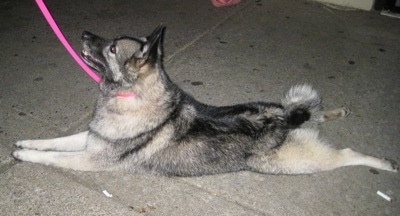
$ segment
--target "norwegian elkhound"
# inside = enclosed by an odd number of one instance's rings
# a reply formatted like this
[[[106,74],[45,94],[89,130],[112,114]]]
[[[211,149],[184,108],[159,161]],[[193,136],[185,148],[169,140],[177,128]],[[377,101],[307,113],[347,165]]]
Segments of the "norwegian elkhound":
[[[186,93],[170,80],[163,66],[163,46],[164,27],[159,25],[149,37],[136,37],[122,36],[111,40],[105,39],[85,31],[82,35],[83,50],[82,57],[86,63],[101,74],[103,78],[100,87],[101,93],[98,99],[93,118],[89,125],[89,130],[70,136],[46,140],[26,140],[17,142],[16,146],[20,148],[13,153],[14,157],[21,160],[77,170],[90,171],[103,171],[122,170],[132,172],[148,172],[174,176],[194,176],[244,170],[275,174],[302,174],[330,170],[343,166],[364,165],[379,169],[397,172],[399,168],[394,161],[372,157],[349,149],[336,150],[320,137],[314,126],[319,123],[347,116],[350,112],[346,107],[324,112],[320,110],[320,96],[310,85],[296,85],[289,90],[280,103],[264,102],[256,102],[219,107],[203,104]]]

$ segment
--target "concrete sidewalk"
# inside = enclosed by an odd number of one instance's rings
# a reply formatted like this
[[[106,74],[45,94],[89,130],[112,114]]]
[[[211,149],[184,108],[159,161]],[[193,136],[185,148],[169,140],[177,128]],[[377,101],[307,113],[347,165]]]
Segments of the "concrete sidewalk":
[[[228,8],[214,8],[209,1],[189,0],[172,0],[64,1],[46,0],[47,4],[64,33],[76,50],[80,50],[80,36],[83,29],[107,37],[125,34],[143,36],[149,33],[161,22],[168,27],[165,42],[166,70],[177,84],[203,102],[222,105],[259,100],[277,101],[290,86],[297,83],[310,83],[323,95],[325,108],[334,108],[345,105],[353,109],[349,118],[324,124],[321,133],[338,148],[348,147],[374,156],[391,158],[400,163],[400,119],[398,112],[400,105],[400,20],[382,16],[374,12],[334,10],[321,4],[300,0],[244,0],[236,6]],[[0,38],[2,51],[0,57],[0,215],[400,215],[400,175],[363,167],[350,167],[313,175],[289,176],[278,176],[244,172],[189,178],[171,178],[148,175],[135,175],[123,173],[94,173],[78,172],[28,163],[20,163],[11,158],[12,146],[19,139],[48,138],[75,133],[86,129],[98,91],[96,84],[85,75],[60,44],[32,0],[0,2]],[[393,201],[388,202],[375,194],[379,190],[392,197]],[[105,197],[102,190],[107,190],[113,197]]]

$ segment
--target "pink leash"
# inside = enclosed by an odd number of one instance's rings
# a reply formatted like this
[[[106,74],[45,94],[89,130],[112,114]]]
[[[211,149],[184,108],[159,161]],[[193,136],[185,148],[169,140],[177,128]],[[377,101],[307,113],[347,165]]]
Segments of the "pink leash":
[[[36,0],[36,2],[47,21],[58,38],[65,48],[73,58],[80,66],[95,82],[99,83],[101,80],[101,78],[89,68],[75,52],[64,36],[54,20],[46,6],[43,1],[44,0]]]

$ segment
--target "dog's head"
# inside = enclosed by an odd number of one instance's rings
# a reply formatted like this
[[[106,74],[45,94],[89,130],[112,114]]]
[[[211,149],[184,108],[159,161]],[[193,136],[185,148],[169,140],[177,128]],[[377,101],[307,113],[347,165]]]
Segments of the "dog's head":
[[[83,32],[82,37],[83,50],[81,55],[85,63],[98,72],[103,78],[104,82],[112,84],[115,86],[128,88],[135,84],[139,79],[144,78],[150,73],[155,71],[156,66],[162,67],[162,57],[163,53],[162,46],[165,26],[159,25],[150,36],[141,38],[125,36],[118,37],[114,39],[105,39],[86,31]]]

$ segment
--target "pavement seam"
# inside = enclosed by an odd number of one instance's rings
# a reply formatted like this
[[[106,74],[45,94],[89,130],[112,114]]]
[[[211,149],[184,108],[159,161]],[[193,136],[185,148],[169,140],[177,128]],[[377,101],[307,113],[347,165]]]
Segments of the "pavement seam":
[[[19,162],[14,159],[12,160],[11,160],[1,164],[0,167],[0,176],[7,172],[9,170],[16,164]]]
[[[85,124],[87,125],[88,123],[85,122],[90,122],[90,121],[92,118],[93,111],[91,110],[82,115],[78,120],[71,124],[66,131],[63,131],[59,133],[59,136],[71,135],[77,133],[76,129],[77,130],[80,127]]]
[[[258,209],[248,205],[235,200],[229,198],[223,195],[220,195],[216,193],[206,189],[207,188],[200,187],[195,184],[191,183],[190,182],[183,179],[179,179],[179,177],[172,177],[176,180],[180,181],[180,182],[195,188],[211,195],[219,198],[229,203],[231,203],[235,205],[237,205],[245,209],[247,209],[256,213],[260,215],[267,215],[269,214]]]
[[[98,184],[94,182],[89,182],[75,173],[68,170],[63,169],[54,167],[50,167],[52,171],[59,175],[60,175],[69,180],[70,180],[75,183],[80,185],[85,188],[89,190],[99,194],[99,196],[104,196],[103,192],[101,192],[105,189],[103,188]],[[125,207],[135,212],[136,213],[140,214],[140,211],[132,207],[117,196],[113,196],[112,199],[108,199],[112,202],[116,203]]]
[[[213,31],[227,20],[234,16],[238,14],[249,7],[251,5],[252,1],[248,1],[250,2],[244,3],[244,6],[231,14],[230,14],[224,18],[216,24],[210,28],[206,30],[200,34],[191,41],[183,45],[183,46],[173,53],[165,58],[164,62],[167,63],[173,59],[174,57],[187,49],[193,45],[211,32]]]

